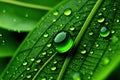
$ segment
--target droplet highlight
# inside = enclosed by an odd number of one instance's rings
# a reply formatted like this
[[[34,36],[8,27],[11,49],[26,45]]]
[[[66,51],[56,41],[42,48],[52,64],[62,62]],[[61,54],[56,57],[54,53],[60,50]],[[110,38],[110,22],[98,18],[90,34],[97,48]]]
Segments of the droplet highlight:
[[[106,27],[102,27],[100,31],[100,36],[103,37],[108,37],[110,34],[110,30]]]
[[[73,45],[73,41],[69,33],[64,31],[57,33],[53,40],[53,45],[56,51],[60,53],[64,53],[68,51],[72,46]]]

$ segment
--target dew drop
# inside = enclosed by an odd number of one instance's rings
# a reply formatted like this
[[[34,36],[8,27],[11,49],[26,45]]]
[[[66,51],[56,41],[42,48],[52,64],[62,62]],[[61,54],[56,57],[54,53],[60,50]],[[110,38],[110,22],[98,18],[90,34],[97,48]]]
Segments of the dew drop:
[[[46,52],[43,52],[42,55],[46,55]]]
[[[49,50],[49,54],[52,54],[54,52],[50,51]]]
[[[93,32],[89,32],[89,34],[91,37],[94,33]]]
[[[67,9],[64,11],[64,15],[68,16],[71,15],[72,12],[71,9]]]
[[[53,80],[53,78],[54,77],[50,76],[49,80]]]
[[[85,45],[84,43],[83,47],[87,47],[86,43]]]
[[[81,80],[80,74],[78,73],[74,73],[72,76],[73,80]]]
[[[90,51],[91,56],[94,52],[92,51]]]
[[[53,19],[53,22],[56,22],[56,19]]]
[[[25,69],[29,71],[31,69],[29,68]]]
[[[56,16],[59,14],[58,11],[56,11],[52,14]]]
[[[48,49],[50,46],[51,48],[51,43],[47,44]]]
[[[37,71],[39,69],[34,69],[34,71]]]
[[[99,23],[103,23],[105,20],[105,18],[103,17],[99,18],[98,21]]]
[[[33,58],[29,59],[33,62],[35,59],[36,58]]]
[[[2,37],[2,34],[0,34],[0,37]]]
[[[28,75],[27,77],[28,79],[31,78],[31,75]]]
[[[27,62],[24,62],[23,65],[26,66],[27,64]]]
[[[114,34],[115,32],[115,30],[111,30],[111,33]]]
[[[74,27],[70,27],[70,31],[74,31],[76,29]]]
[[[100,31],[100,36],[103,37],[108,37],[110,35],[110,31],[111,30],[107,29],[107,27],[102,27]]]
[[[116,22],[119,23],[120,21],[118,18]]]
[[[106,8],[103,8],[103,10],[106,10]]]
[[[81,53],[82,54],[86,54],[87,51],[86,50],[82,50]]]
[[[103,59],[103,65],[105,65],[109,64],[110,60],[108,57],[107,57]]]
[[[42,78],[41,80],[48,80],[46,78]]]
[[[49,36],[46,32],[43,36],[45,37],[45,38]]]
[[[94,45],[97,47],[101,46],[97,43]]]
[[[56,67],[55,66],[51,68],[52,71],[56,70]]]
[[[41,61],[41,59],[39,59],[35,62],[40,63]]]
[[[57,33],[55,37],[53,42],[54,48],[55,48],[57,52],[61,53],[65,53],[66,52],[72,47],[73,43],[73,41],[71,37],[68,32],[63,31],[58,33]]]
[[[103,14],[101,13],[97,14],[100,16]]]
[[[57,64],[57,61],[52,62],[55,64]]]
[[[23,77],[23,75],[20,76]]]

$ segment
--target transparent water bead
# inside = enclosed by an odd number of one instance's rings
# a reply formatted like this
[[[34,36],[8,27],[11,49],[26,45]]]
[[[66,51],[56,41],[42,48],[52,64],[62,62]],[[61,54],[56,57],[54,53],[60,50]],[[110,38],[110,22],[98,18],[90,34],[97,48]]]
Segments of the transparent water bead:
[[[110,30],[106,27],[102,27],[100,31],[100,36],[103,37],[108,37],[110,34]]]
[[[99,18],[98,21],[99,23],[103,23],[105,20],[105,18],[103,17]]]
[[[59,14],[58,11],[56,11],[52,14],[56,16]]]
[[[73,43],[73,41],[69,33],[64,31],[57,33],[55,37],[54,38],[53,42],[54,48],[55,48],[57,52],[61,53],[65,53],[66,52],[72,47]]]
[[[68,16],[71,15],[72,12],[71,9],[67,9],[64,11],[64,15]]]

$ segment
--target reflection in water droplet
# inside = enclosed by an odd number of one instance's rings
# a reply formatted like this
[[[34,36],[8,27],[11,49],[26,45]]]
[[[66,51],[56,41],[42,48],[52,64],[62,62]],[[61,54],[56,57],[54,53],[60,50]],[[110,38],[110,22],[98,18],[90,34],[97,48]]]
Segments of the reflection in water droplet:
[[[103,23],[105,20],[105,18],[103,17],[99,18],[98,21],[99,23]]]
[[[48,34],[46,32],[43,36],[46,38],[47,36],[48,38]]]
[[[71,15],[72,12],[71,9],[67,9],[64,11],[64,15],[68,16]]]
[[[75,80],[81,80],[80,74],[79,73],[75,73],[72,75],[72,79]]]
[[[56,11],[52,14],[56,16],[59,14],[58,11]]]
[[[86,54],[87,51],[86,50],[82,50],[81,53],[82,54]]]
[[[27,64],[27,62],[24,62],[23,65],[26,66]]]
[[[65,53],[66,52],[72,47],[73,43],[73,41],[71,37],[68,32],[62,31],[63,32],[59,32],[55,37],[53,40],[55,40],[53,42],[54,48],[55,48],[57,52],[61,53]]]
[[[51,43],[47,44],[48,49],[50,46],[51,48]]]
[[[56,70],[56,67],[55,66],[51,68],[52,71]]]
[[[118,37],[114,36],[112,36],[111,39],[113,43],[115,43],[119,40]]]
[[[74,31],[76,29],[74,27],[70,27],[70,31]]]
[[[103,65],[105,65],[109,64],[110,60],[108,57],[107,57],[103,59]]]
[[[31,75],[28,75],[27,77],[28,79],[31,78]]]
[[[102,27],[100,31],[100,36],[103,37],[108,37],[110,35],[110,31],[111,30],[107,29],[107,27]]]

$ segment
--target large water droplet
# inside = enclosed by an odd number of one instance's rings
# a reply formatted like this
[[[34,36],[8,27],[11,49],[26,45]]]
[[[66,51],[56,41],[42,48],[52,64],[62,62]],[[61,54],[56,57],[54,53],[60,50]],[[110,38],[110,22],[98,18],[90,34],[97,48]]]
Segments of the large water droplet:
[[[81,80],[80,74],[78,73],[74,73],[72,77],[73,79],[74,80]]]
[[[72,12],[71,9],[67,9],[64,11],[64,15],[68,16],[71,15]]]
[[[68,51],[72,46],[73,45],[73,41],[71,37],[68,32],[62,31],[63,32],[59,32],[55,37],[53,43],[54,47],[56,50],[57,51],[60,53],[64,53]]]
[[[103,37],[108,37],[110,35],[110,31],[111,30],[107,29],[107,27],[102,27],[100,31],[100,36]]]
[[[98,21],[99,23],[103,23],[105,20],[105,18],[103,17],[99,18]]]

